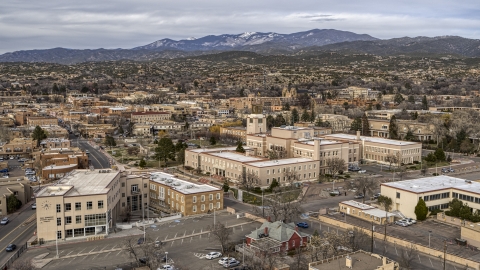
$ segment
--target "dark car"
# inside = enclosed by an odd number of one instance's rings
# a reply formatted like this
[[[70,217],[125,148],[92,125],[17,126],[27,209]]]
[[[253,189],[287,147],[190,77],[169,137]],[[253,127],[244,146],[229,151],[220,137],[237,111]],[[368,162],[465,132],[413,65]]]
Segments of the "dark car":
[[[355,199],[359,199],[364,198],[364,196],[361,192],[360,194],[356,194],[354,197]]]
[[[297,223],[297,225],[298,227],[307,228],[309,227],[307,223],[305,222],[299,222],[301,223]]]
[[[148,258],[139,258],[138,261],[143,264],[146,264],[148,260]]]
[[[145,239],[142,237],[138,239],[137,243],[138,245],[143,244]]]
[[[5,169],[1,169],[0,172],[1,173],[8,173],[8,168],[3,168]]]
[[[16,249],[16,245],[14,244],[9,244],[6,249],[7,252],[10,252]]]

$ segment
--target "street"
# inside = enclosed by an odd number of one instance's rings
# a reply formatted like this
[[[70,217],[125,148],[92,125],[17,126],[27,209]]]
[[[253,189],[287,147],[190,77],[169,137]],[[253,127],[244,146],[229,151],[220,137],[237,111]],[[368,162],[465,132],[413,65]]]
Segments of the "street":
[[[92,166],[96,169],[112,168],[111,167],[110,162],[108,158],[99,150],[96,149],[89,144],[88,140],[80,139],[81,138],[77,139],[76,138],[75,136],[72,140],[72,144],[73,146],[77,146],[81,149],[84,150],[88,150],[89,152],[88,156]],[[74,135],[70,135],[71,138]]]

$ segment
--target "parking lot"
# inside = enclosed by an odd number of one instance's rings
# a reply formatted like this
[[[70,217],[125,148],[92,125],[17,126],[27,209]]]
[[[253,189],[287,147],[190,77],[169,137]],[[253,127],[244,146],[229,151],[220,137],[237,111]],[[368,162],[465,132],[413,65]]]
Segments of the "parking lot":
[[[10,160],[9,158],[8,163],[8,178],[4,178],[4,173],[0,174],[0,181],[9,181],[16,180],[21,178],[23,181],[23,177],[25,176],[25,171],[21,168],[23,164],[24,163],[20,162],[16,159]]]
[[[443,251],[444,241],[446,240],[448,245],[447,250],[448,253],[472,259],[476,261],[480,261],[480,254],[476,248],[456,245],[455,238],[461,238],[460,228],[455,226],[450,225],[439,222],[434,219],[429,219],[426,221],[417,223],[407,227],[403,227],[398,225],[387,225],[387,234],[401,239],[405,239],[410,242],[419,244]],[[371,223],[351,216],[347,215],[346,220],[349,223],[364,227],[365,228],[371,228]],[[375,225],[375,231],[380,233],[384,232],[384,225]],[[344,221],[346,218],[338,214],[329,217]]]
[[[212,260],[204,259],[208,252],[221,250],[219,243],[208,231],[208,227],[213,224],[213,214],[199,217],[181,219],[151,226],[145,228],[147,239],[163,241],[164,245],[158,252],[163,253],[168,252],[169,263],[179,268],[185,267],[189,269],[224,269],[218,263],[218,259]],[[130,237],[137,239],[143,236],[143,228],[134,228],[128,231],[129,236],[124,236],[126,231],[118,232],[124,237],[117,237],[114,232],[108,239],[89,242],[63,242],[59,244],[59,259],[56,259],[56,248],[54,244],[47,247],[35,248],[28,251],[24,258],[32,258],[39,255],[49,253],[43,258],[52,260],[42,269],[65,269],[69,268],[82,269],[105,269],[113,269],[117,266],[130,267],[130,265],[136,266],[135,262],[122,248],[125,237]],[[216,220],[221,222],[231,229],[230,242],[241,242],[245,235],[261,225],[249,219],[241,218],[223,211],[216,214]]]

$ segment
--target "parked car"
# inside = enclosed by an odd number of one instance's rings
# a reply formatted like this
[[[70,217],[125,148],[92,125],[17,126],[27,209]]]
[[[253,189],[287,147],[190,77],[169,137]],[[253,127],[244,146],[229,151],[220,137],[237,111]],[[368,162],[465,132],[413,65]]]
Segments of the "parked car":
[[[408,219],[405,218],[399,221],[406,223],[404,224],[408,224],[406,225],[409,226],[413,224],[413,223],[408,220]]]
[[[362,173],[362,174],[367,172],[365,171],[367,170],[359,170],[358,173]]]
[[[163,243],[161,241],[157,240],[156,240],[154,245],[155,247],[159,247],[163,245]]]
[[[173,266],[169,265],[164,265],[161,267],[156,269],[159,270],[175,270],[175,268]]]
[[[375,199],[379,199],[377,198],[380,196],[382,195],[379,193],[375,193],[377,194],[374,194],[373,198]]]
[[[32,210],[35,210],[36,208],[36,203],[33,203],[31,207]]]
[[[144,257],[146,258],[139,258],[138,261],[142,264],[146,264],[148,260],[148,258]]]
[[[226,268],[234,267],[240,265],[240,262],[236,260],[232,261],[230,261],[223,264],[223,267]]]
[[[85,153],[89,154],[90,153],[89,150],[85,150]]]
[[[396,221],[395,224],[403,227],[407,227],[408,226],[405,222],[398,220],[400,221]]]
[[[9,223],[9,221],[8,217],[4,217],[0,222],[1,225],[5,225]]]
[[[16,245],[14,244],[9,244],[6,249],[7,252],[10,252],[16,249]]]
[[[310,227],[308,225],[308,223],[304,222],[301,222],[297,223],[298,228],[299,227],[306,228]]]
[[[360,194],[356,194],[354,197],[355,199],[359,199],[364,198],[364,196],[361,192]]]
[[[218,258],[222,256],[222,253],[218,252],[211,252],[206,255],[206,259],[211,259],[209,260],[213,259]]]
[[[338,190],[334,190],[330,192],[330,195],[336,196],[341,194],[340,193]]]
[[[455,170],[453,169],[449,169],[449,172],[455,172]]]
[[[230,261],[234,261],[237,259],[230,257],[224,257],[220,259],[218,263],[221,265],[222,265]]]
[[[5,169],[1,169],[0,172],[1,173],[8,173],[8,168],[3,168]]]
[[[35,171],[28,171],[24,173],[26,174],[24,175],[28,175],[26,176],[31,175],[35,175],[36,174]]]
[[[408,221],[413,224],[416,224],[418,222],[416,220],[411,218],[407,218]]]
[[[145,239],[142,237],[138,239],[137,243],[138,245],[143,244]]]

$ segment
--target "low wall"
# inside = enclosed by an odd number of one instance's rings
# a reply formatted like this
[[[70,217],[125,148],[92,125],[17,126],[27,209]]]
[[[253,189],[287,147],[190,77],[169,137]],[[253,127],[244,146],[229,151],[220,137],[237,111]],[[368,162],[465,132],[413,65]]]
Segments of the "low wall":
[[[411,244],[413,244],[419,252],[430,255],[435,257],[439,257],[443,258],[443,251],[437,250],[418,244],[409,242],[405,240],[390,236],[387,233],[387,241],[394,244],[405,247],[410,247]],[[318,220],[325,223],[345,229],[349,229],[356,228],[362,231],[368,235],[371,235],[371,230],[351,224],[347,223],[324,216],[319,216]],[[480,263],[468,259],[446,253],[446,260],[462,265],[466,265],[477,270],[480,270]],[[383,240],[384,238],[384,234],[379,232],[374,232],[374,237],[378,239]]]
[[[256,221],[263,223],[267,222],[267,220],[263,218],[259,217],[256,216],[248,213],[245,213],[245,218],[246,218]]]
[[[116,224],[116,227],[123,230],[126,229],[131,229],[133,227],[132,224]]]
[[[182,214],[178,214],[176,215],[165,217],[164,217],[160,219],[157,218],[156,220],[159,222],[162,222],[172,220],[178,219],[182,217]]]
[[[237,213],[236,212],[236,210],[234,208],[228,207],[226,209],[228,213],[233,214]]]

